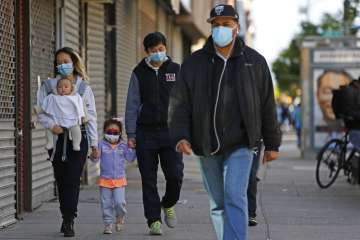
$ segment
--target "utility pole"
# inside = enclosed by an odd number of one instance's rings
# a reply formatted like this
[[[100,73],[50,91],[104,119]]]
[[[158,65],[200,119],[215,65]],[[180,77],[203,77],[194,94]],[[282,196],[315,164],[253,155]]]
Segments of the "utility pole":
[[[343,5],[343,26],[344,36],[346,36],[350,35],[350,30],[351,24],[350,19],[350,0],[344,0]]]

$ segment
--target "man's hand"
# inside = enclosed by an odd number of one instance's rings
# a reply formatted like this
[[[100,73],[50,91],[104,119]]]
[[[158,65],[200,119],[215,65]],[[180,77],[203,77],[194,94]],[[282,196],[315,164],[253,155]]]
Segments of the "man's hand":
[[[192,148],[191,150],[191,146],[189,142],[185,140],[182,140],[177,144],[176,149],[177,151],[186,155],[192,155],[193,153]]]
[[[263,160],[263,164],[267,164],[265,163],[270,162],[277,159],[279,156],[279,152],[275,151],[265,151],[264,154]]]
[[[129,138],[128,140],[128,144],[129,148],[135,149],[136,147],[136,139],[134,138]]]
[[[57,125],[55,125],[51,130],[53,134],[58,135],[64,133],[64,132],[63,128]]]

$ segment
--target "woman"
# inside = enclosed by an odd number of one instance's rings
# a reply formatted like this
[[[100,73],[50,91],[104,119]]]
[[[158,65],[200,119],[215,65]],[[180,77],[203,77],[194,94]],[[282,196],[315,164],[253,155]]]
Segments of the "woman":
[[[74,219],[77,215],[77,209],[79,193],[80,181],[82,170],[88,154],[88,137],[92,151],[91,153],[92,157],[98,157],[98,150],[97,117],[93,92],[87,82],[88,78],[85,69],[84,65],[79,55],[73,49],[65,47],[58,50],[55,54],[54,69],[55,67],[55,78],[51,79],[45,80],[40,88],[36,105],[40,105],[44,98],[55,90],[58,79],[66,77],[71,80],[75,86],[76,90],[81,96],[84,102],[87,119],[86,125],[81,125],[81,135],[80,151],[73,151],[71,137],[69,137],[68,130],[56,124],[52,118],[43,113],[39,115],[39,121],[44,128],[50,129],[54,136],[55,141],[52,149],[49,149],[49,154],[51,157],[54,173],[59,195],[60,209],[63,220],[61,227],[61,232],[64,233],[64,237],[71,237],[75,235],[74,230]]]

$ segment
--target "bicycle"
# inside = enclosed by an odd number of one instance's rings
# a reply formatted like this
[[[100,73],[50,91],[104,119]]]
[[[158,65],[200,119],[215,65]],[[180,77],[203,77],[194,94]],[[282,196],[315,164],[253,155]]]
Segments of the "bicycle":
[[[328,188],[335,182],[342,168],[343,170],[348,182],[354,184],[354,178],[351,177],[352,171],[352,167],[351,160],[354,156],[356,152],[355,148],[349,146],[349,134],[347,130],[345,134],[341,139],[332,139],[329,141],[322,147],[317,156],[316,175],[316,181],[320,188]]]

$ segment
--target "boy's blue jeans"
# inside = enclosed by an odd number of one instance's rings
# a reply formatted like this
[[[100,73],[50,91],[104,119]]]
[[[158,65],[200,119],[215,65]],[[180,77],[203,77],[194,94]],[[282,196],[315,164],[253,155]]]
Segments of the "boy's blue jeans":
[[[199,157],[200,166],[203,178],[204,186],[208,193],[210,201],[210,212],[212,220],[217,236],[217,240],[246,240],[248,236],[248,211],[247,192],[249,176],[252,163],[253,155],[251,150],[247,148],[241,148],[231,152],[233,153],[206,157]]]
[[[126,212],[125,205],[126,205],[125,198],[125,187],[112,188],[100,187],[100,199],[103,216],[103,220],[105,225],[109,225],[113,223],[114,223],[114,218],[121,218],[125,216]],[[114,213],[115,211],[115,215],[114,217]]]

